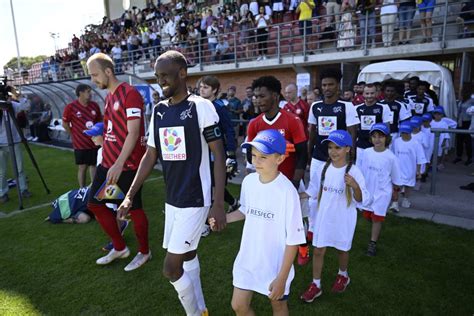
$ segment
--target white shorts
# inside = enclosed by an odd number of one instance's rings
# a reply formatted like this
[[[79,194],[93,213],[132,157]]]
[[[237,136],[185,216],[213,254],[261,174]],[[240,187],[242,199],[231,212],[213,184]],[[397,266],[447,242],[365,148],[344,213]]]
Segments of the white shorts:
[[[283,5],[283,3],[281,2],[277,3],[273,3],[273,8],[272,6],[273,11],[279,12],[284,10]]]
[[[178,208],[168,204],[165,204],[165,223],[163,243],[163,248],[167,249],[168,252],[175,254],[183,254],[197,249],[199,242],[210,207]]]

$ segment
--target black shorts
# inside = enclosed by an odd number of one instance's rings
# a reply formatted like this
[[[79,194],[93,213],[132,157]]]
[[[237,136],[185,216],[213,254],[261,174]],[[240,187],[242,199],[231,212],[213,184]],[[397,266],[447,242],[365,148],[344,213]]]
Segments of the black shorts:
[[[107,173],[109,169],[105,168],[101,165],[99,165],[96,172],[90,191],[88,203],[95,204],[99,204],[112,203],[120,205],[123,200],[121,199],[103,199],[99,201],[94,197],[101,187],[106,180]],[[127,193],[130,187],[137,172],[136,169],[132,171],[123,171],[121,174],[117,184],[124,194]],[[142,208],[142,200],[141,195],[142,187],[140,187],[133,200],[131,210],[138,209]]]
[[[97,163],[97,155],[98,149],[96,148],[94,149],[76,149],[74,150],[75,160],[76,165],[84,165],[95,166]]]

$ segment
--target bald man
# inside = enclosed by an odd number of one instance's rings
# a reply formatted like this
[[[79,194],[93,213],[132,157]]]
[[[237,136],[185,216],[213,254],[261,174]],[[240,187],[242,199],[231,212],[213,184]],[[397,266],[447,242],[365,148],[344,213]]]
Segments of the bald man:
[[[308,136],[308,119],[309,111],[310,107],[307,102],[298,97],[297,92],[297,88],[296,84],[292,83],[287,85],[284,91],[285,97],[287,102],[284,106],[283,109],[296,115],[301,119],[305,132],[307,138]]]

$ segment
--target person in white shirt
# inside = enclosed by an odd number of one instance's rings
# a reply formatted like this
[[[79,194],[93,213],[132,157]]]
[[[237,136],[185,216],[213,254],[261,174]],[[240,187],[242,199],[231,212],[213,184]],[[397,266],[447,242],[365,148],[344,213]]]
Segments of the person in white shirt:
[[[268,28],[272,22],[270,15],[265,14],[265,7],[260,6],[259,10],[259,14],[255,15],[255,22],[257,29],[257,39],[259,58],[258,56],[257,61],[262,60],[266,60],[268,40],[268,36],[269,32]]]
[[[321,176],[311,177],[307,192],[299,194],[301,198],[308,197],[317,201],[317,212],[313,212],[313,244],[314,248],[313,255],[313,279],[306,291],[301,295],[301,299],[309,304],[322,294],[321,285],[321,276],[326,248],[331,247],[338,249],[339,270],[336,280],[332,288],[333,293],[343,293],[350,282],[348,271],[349,255],[355,230],[357,218],[357,203],[369,204],[370,196],[365,185],[365,180],[359,168],[350,161],[350,150],[353,145],[351,136],[346,130],[335,130],[329,134],[328,138],[322,142],[328,142],[328,149],[329,159],[324,165],[319,167],[317,173]]]
[[[384,47],[388,47],[393,45],[393,41],[395,25],[398,11],[398,8],[395,0],[383,0],[380,13],[380,17],[382,26],[382,36]]]
[[[421,132],[421,128],[423,121],[422,117],[420,116],[414,116],[410,118],[410,123],[412,126],[413,131],[412,132],[412,138],[416,141],[421,145],[423,149],[423,153],[425,153],[425,149],[430,145],[425,141],[427,140],[425,134],[426,133]],[[416,182],[414,188],[415,191],[419,191],[421,187],[421,175],[420,178],[416,180]],[[425,160],[428,162],[424,164],[423,163],[420,169],[420,173],[422,174],[425,172],[427,163],[430,161],[428,159],[425,154]]]
[[[267,296],[270,300],[274,315],[289,315],[287,301],[294,274],[293,262],[298,250],[298,245],[306,242],[298,194],[292,183],[282,174],[278,170],[278,166],[285,160],[286,141],[279,131],[272,129],[260,131],[251,142],[245,142],[241,147],[251,151],[252,163],[256,168],[256,173],[251,173],[245,177],[242,184],[240,200],[240,209],[227,214],[227,223],[245,219],[240,249],[233,266],[233,288],[232,307],[237,315],[253,315],[254,313],[250,305],[254,292]],[[214,228],[214,219],[210,219],[211,228]],[[262,196],[271,196],[271,199],[262,198]]]
[[[393,192],[392,187],[397,193],[400,180],[399,162],[393,153],[388,148],[391,141],[390,130],[385,124],[381,123],[374,124],[370,131],[370,137],[373,147],[366,150],[360,165],[360,169],[365,178],[367,189],[372,197],[371,203],[360,206],[363,210],[363,217],[372,222],[371,237],[366,254],[370,256],[376,256],[376,244],[379,238],[383,223],[385,219],[387,210],[391,201]]]
[[[427,146],[424,146],[424,151],[427,162],[421,170],[421,182],[425,182],[428,175],[428,165],[430,164],[433,152],[434,142],[434,133],[431,132],[431,126],[432,116],[429,112],[422,115],[422,121],[423,121],[422,125],[421,130],[424,136],[424,142]]]
[[[113,59],[115,66],[115,73],[119,73],[122,72],[122,64],[121,60],[122,56],[122,50],[119,42],[116,42],[114,46],[111,50],[112,59]]]
[[[216,53],[216,49],[218,42],[217,38],[220,32],[219,33],[218,23],[217,19],[213,19],[212,24],[207,27],[208,48],[211,53],[211,60],[215,60]]]
[[[399,162],[400,168],[400,183],[402,195],[403,196],[401,204],[403,208],[408,208],[412,205],[408,199],[411,188],[415,187],[416,180],[421,177],[421,165],[427,162],[421,144],[412,138],[412,126],[410,122],[405,122],[400,125],[400,137],[395,140],[392,149]],[[395,201],[391,204],[390,209],[395,212],[399,212],[398,201]]]
[[[444,163],[445,153],[446,155],[449,145],[450,137],[448,133],[441,133],[440,136],[438,146],[438,165],[436,166],[439,170],[443,170],[445,168]],[[432,112],[433,118],[431,122],[431,128],[449,129],[450,127],[448,123],[449,121],[445,120],[444,113],[444,108],[441,106],[436,106]]]

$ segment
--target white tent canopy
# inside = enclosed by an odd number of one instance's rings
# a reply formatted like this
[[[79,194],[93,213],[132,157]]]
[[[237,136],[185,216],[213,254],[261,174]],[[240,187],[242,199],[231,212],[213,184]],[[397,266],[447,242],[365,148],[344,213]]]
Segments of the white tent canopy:
[[[358,77],[358,81],[373,82],[381,82],[388,79],[407,80],[413,76],[417,76],[422,80],[430,83],[438,95],[440,104],[445,108],[446,117],[454,117],[456,114],[456,104],[455,93],[452,78],[448,69],[432,62],[426,61],[404,60],[397,60],[387,62],[373,63],[363,68]]]

